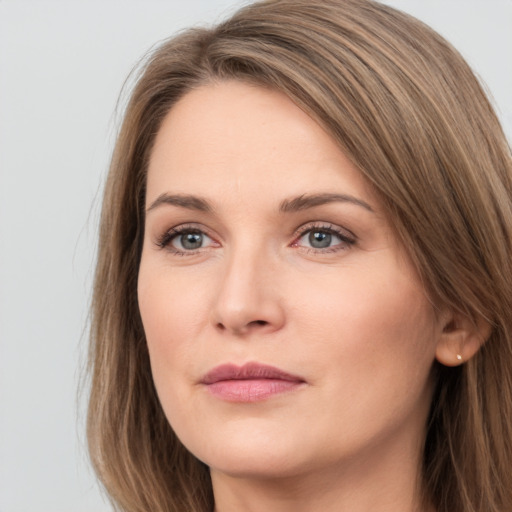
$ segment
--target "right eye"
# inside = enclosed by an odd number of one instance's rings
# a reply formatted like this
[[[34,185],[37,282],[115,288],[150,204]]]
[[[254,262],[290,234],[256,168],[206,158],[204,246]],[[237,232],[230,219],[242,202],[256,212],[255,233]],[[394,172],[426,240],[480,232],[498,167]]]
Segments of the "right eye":
[[[196,228],[192,228],[184,226],[171,229],[163,234],[161,238],[157,241],[157,245],[162,248],[166,248],[173,253],[180,255],[184,255],[193,254],[197,251],[214,245],[215,243],[209,236],[202,231]]]
[[[175,248],[179,250],[191,251],[199,249],[209,245],[212,241],[210,237],[203,233],[199,231],[187,231],[189,232],[184,232],[174,235],[170,241],[170,244]]]

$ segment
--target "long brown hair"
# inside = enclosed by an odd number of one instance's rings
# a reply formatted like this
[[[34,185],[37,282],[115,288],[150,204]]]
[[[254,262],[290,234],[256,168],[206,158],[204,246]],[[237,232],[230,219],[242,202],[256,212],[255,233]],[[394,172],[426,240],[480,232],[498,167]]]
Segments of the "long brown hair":
[[[92,384],[88,416],[88,440],[93,465],[117,508],[127,512],[204,512],[213,510],[213,497],[208,469],[183,447],[166,420],[153,387],[147,349],[137,303],[137,277],[143,236],[145,183],[148,158],[161,122],[176,101],[194,87],[221,80],[243,80],[282,91],[326,129],[376,190],[424,282],[433,304],[447,306],[477,323],[484,320],[492,325],[491,335],[477,355],[459,368],[436,367],[437,384],[424,449],[423,486],[426,499],[440,512],[510,512],[512,506],[512,153],[492,108],[475,76],[458,53],[434,31],[410,16],[370,0],[268,0],[245,7],[227,21],[212,29],[191,29],[161,45],[145,63],[129,101],[113,157],[104,197],[92,312],[90,367]]]

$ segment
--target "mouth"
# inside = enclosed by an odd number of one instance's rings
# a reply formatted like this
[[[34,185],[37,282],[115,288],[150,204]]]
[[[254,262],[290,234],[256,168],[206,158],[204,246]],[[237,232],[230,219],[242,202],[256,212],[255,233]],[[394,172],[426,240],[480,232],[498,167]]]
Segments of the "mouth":
[[[295,390],[301,387],[306,381],[302,378],[274,367],[257,363],[248,363],[242,366],[227,364],[216,367],[207,373],[200,381],[212,395],[222,400],[230,402],[243,402],[247,403],[263,401],[277,395]]]

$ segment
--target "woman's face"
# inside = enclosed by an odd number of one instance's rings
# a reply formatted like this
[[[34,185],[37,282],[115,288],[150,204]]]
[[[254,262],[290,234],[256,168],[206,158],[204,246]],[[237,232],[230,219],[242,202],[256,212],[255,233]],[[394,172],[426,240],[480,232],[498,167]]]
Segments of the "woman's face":
[[[168,114],[157,136],[148,171],[146,229],[138,284],[139,304],[148,345],[154,382],[165,414],[183,444],[217,474],[256,476],[292,476],[329,468],[341,471],[355,463],[360,470],[397,456],[418,462],[432,390],[430,372],[444,324],[435,316],[417,276],[366,181],[321,127],[282,94],[235,81],[204,86],[187,94]]]

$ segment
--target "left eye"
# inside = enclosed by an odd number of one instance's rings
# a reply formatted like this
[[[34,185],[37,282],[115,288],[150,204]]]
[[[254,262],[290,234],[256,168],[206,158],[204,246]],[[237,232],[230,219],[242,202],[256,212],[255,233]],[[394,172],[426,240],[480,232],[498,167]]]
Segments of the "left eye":
[[[176,249],[182,251],[191,251],[203,248],[211,244],[212,240],[205,234],[199,231],[189,231],[175,234],[170,241],[170,245],[171,245]]]
[[[297,241],[295,245],[319,250],[323,249],[327,249],[343,245],[347,246],[353,244],[354,240],[337,232],[332,229],[322,228],[315,228],[305,231]]]

